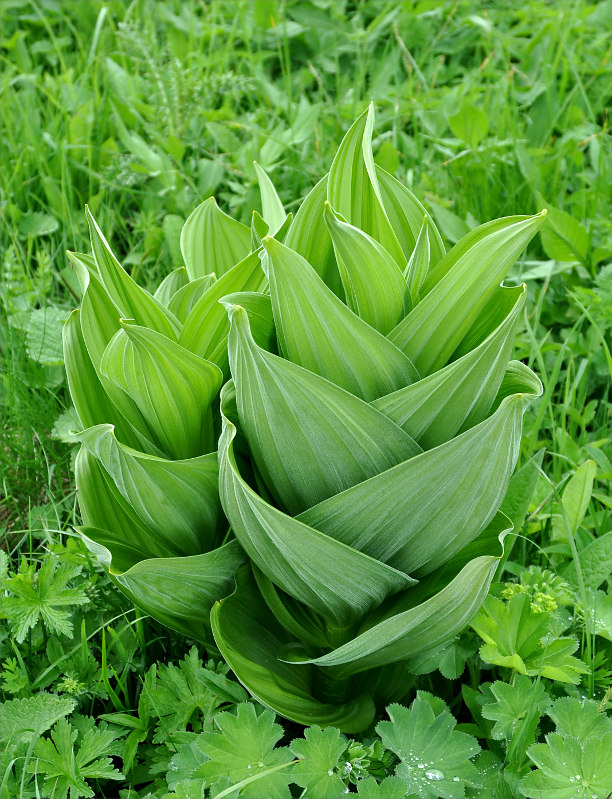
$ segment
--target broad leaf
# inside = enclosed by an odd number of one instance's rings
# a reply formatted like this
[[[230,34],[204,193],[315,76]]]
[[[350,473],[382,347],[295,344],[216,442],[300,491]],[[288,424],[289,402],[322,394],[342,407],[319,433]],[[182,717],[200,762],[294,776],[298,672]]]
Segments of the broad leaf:
[[[220,210],[214,198],[210,197],[198,206],[187,219],[181,233],[180,246],[188,273],[191,281],[211,273],[221,276],[246,257],[251,248],[251,238],[249,229]]]

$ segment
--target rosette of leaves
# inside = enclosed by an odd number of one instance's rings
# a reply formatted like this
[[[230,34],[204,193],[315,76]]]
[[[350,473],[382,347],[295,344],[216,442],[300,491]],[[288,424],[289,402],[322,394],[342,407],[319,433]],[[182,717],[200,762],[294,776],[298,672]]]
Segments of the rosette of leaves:
[[[91,214],[87,210],[93,255],[69,254],[80,278],[83,294],[81,308],[73,312],[63,331],[65,360],[70,391],[82,429],[77,436],[82,445],[75,466],[78,496],[83,520],[82,537],[109,572],[116,585],[140,607],[170,627],[203,641],[210,642],[209,610],[214,601],[232,591],[234,571],[246,558],[237,540],[228,536],[228,526],[220,504],[218,488],[217,442],[220,425],[219,390],[228,374],[227,341],[229,322],[219,299],[229,294],[251,309],[261,346],[269,346],[274,334],[268,323],[270,298],[259,292],[266,280],[257,251],[257,241],[248,228],[222,213],[212,198],[198,207],[184,225],[180,241],[186,265],[169,274],[153,295],[137,284],[117,260]]]
[[[502,554],[503,536],[513,525],[499,510],[518,457],[524,410],[542,388],[538,379],[525,365],[510,360],[514,329],[525,300],[525,287],[503,287],[504,276],[539,228],[544,215],[499,219],[475,229],[446,254],[440,236],[416,197],[374,163],[371,150],[372,110],[360,117],[343,140],[329,173],[302,203],[284,244],[268,236],[261,239],[279,355],[266,351],[255,339],[256,318],[234,298],[223,299],[231,324],[228,347],[231,377],[220,394],[223,427],[219,445],[220,494],[225,515],[250,562],[237,571],[235,592],[212,608],[212,627],[217,646],[249,692],[284,716],[306,724],[334,725],[346,731],[364,730],[373,720],[376,707],[402,698],[411,686],[411,660],[438,648],[465,627],[483,602]]]

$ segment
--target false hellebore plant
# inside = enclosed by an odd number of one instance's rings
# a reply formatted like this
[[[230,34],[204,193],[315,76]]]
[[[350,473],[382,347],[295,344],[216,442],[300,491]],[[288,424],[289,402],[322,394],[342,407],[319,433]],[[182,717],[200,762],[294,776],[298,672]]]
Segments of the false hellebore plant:
[[[293,221],[285,212],[267,176],[258,168],[264,215],[254,214],[251,232],[207,199],[187,220],[180,240],[186,267],[173,271],[151,296],[122,269],[89,212],[93,256],[71,254],[84,290],[82,306],[65,325],[65,356],[70,389],[83,428],[76,473],[85,542],[133,602],[168,626],[217,648],[253,695],[285,717],[307,724],[332,724],[352,733],[370,725],[377,707],[407,694],[413,660],[437,649],[463,629],[483,603],[513,523],[499,511],[518,457],[524,410],[542,387],[530,368],[510,359],[514,329],[525,300],[525,288],[499,285],[540,226],[544,215],[503,218],[478,227],[446,253],[439,233],[415,195],[372,161],[373,110],[369,110],[348,130],[328,174],[304,200]]]

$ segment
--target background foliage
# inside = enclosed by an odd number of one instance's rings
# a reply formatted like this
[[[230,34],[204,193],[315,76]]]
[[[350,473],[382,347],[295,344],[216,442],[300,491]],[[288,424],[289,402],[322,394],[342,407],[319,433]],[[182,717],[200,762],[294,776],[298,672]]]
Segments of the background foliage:
[[[0,602],[1,626],[0,796],[43,795],[201,796],[262,795],[263,778],[271,795],[337,796],[347,788],[364,796],[606,796],[612,788],[608,763],[612,641],[610,497],[610,331],[612,327],[610,86],[612,2],[411,2],[304,0],[237,2],[6,0],[0,6],[0,228],[2,393]],[[392,707],[369,737],[350,741],[335,731],[280,726],[211,660],[128,605],[110,586],[70,531],[78,521],[74,496],[72,422],[62,363],[61,326],[78,301],[80,288],[63,252],[87,249],[84,204],[88,202],[119,257],[144,284],[154,285],[180,261],[178,238],[182,223],[196,204],[214,193],[223,208],[245,222],[260,202],[253,159],[265,166],[289,211],[326,170],[344,131],[372,98],[379,109],[374,159],[421,195],[449,243],[491,217],[549,209],[549,223],[511,275],[528,285],[529,300],[514,356],[533,366],[544,382],[545,394],[527,415],[522,462],[544,448],[541,473],[526,525],[474,629],[423,667],[410,708]],[[433,752],[417,733],[423,723],[441,730]],[[253,764],[265,775],[249,783]],[[244,749],[254,736],[260,749]]]

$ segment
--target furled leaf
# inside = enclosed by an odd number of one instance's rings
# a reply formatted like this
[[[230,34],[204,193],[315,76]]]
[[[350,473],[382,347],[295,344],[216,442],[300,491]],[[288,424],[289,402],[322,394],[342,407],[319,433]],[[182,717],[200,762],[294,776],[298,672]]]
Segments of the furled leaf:
[[[180,266],[168,274],[159,285],[153,296],[167,308],[172,297],[181,289],[189,284],[189,277],[184,266]]]
[[[329,380],[366,401],[385,395],[415,381],[419,376],[408,358],[383,336],[354,314],[323,282],[306,260],[274,239],[266,238],[263,243],[267,257],[265,264],[269,275],[272,304],[280,350],[285,358]],[[363,352],[368,352],[368,359],[363,358]]]
[[[256,172],[261,194],[263,211],[263,217],[268,224],[271,231],[276,231],[280,228],[284,221],[286,216],[283,206],[272,182],[263,168],[257,162],[253,162]]]
[[[326,202],[325,211],[325,220],[331,235],[348,306],[361,318],[385,336],[404,318],[411,305],[407,283],[397,263],[380,243],[356,227],[345,223]]]
[[[220,210],[214,198],[210,197],[198,206],[187,219],[181,233],[180,245],[186,267],[191,281],[211,273],[221,276],[245,258],[250,251],[251,239],[249,229]]]

